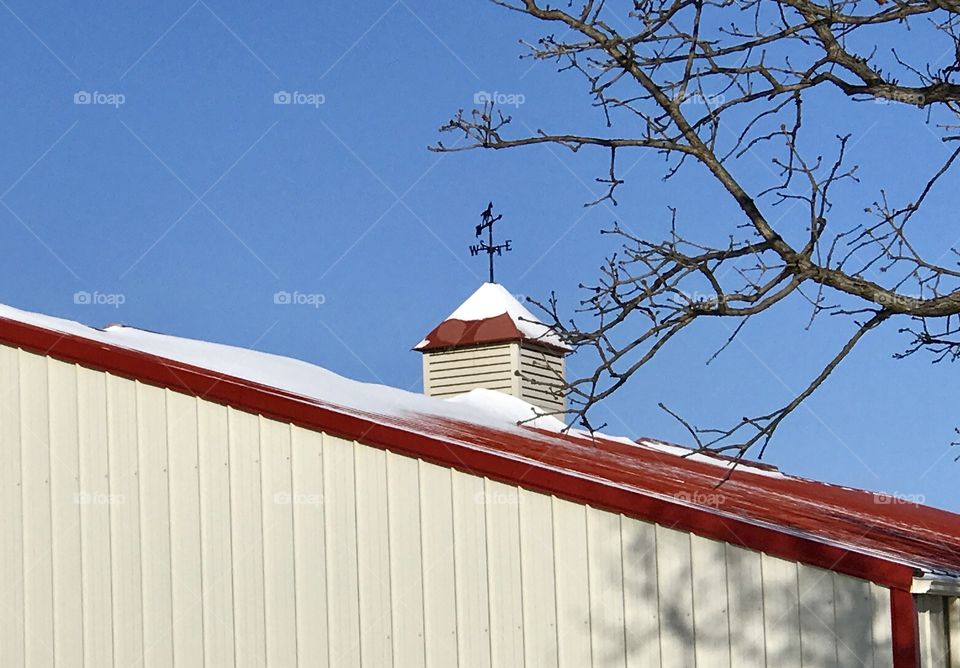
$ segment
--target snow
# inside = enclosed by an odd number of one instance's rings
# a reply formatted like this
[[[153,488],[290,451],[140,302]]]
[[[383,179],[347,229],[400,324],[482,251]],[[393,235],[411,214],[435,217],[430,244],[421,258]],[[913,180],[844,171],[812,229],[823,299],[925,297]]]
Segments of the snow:
[[[567,426],[563,421],[552,415],[547,414],[540,409],[519,398],[498,391],[481,388],[477,388],[462,395],[445,399],[447,403],[464,406],[488,415],[493,419],[506,420],[514,424],[521,424],[558,433],[565,430]]]
[[[541,410],[518,398],[489,390],[476,390],[460,397],[445,400],[382,385],[348,379],[326,369],[300,360],[243,348],[161,334],[122,325],[111,325],[102,330],[71,321],[24,311],[0,304],[0,317],[206,369],[300,396],[340,411],[368,417],[372,415],[399,419],[408,428],[414,427],[423,416],[462,421],[496,429],[513,431],[520,430],[529,438],[537,435],[527,426],[558,432],[566,427],[560,419],[543,415]]]
[[[544,324],[515,298],[509,291],[500,284],[486,282],[444,320],[477,321],[484,320],[507,314],[521,333],[527,338],[566,350],[571,350],[548,326]],[[425,339],[414,348],[419,350],[429,342]]]
[[[0,317],[148,354],[227,375],[293,394],[342,412],[396,422],[405,428],[429,433],[430,426],[423,424],[423,417],[456,420],[490,428],[523,433],[527,438],[538,438],[535,429],[590,438],[590,434],[577,429],[571,429],[560,419],[516,397],[492,390],[477,389],[453,398],[441,399],[382,385],[352,380],[310,363],[278,355],[221,344],[166,335],[121,325],[111,325],[102,330],[71,321],[24,311],[0,304]],[[499,285],[487,283],[470,299],[452,315],[458,316],[484,317],[501,305],[511,302],[528,314],[519,303]],[[624,437],[595,433],[596,437],[640,447],[644,447],[726,468],[732,466],[730,462],[700,454],[691,454],[691,450],[650,440],[634,441]],[[781,473],[757,468],[741,462],[736,470],[772,477],[786,477]]]

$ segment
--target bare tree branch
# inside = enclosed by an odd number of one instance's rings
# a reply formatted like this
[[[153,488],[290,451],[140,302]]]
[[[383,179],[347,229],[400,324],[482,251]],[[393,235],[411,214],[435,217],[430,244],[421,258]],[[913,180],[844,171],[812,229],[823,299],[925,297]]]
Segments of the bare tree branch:
[[[738,216],[714,224],[729,234],[726,244],[700,241],[696,230],[680,232],[674,207],[668,238],[651,240],[616,227],[606,232],[621,241],[596,281],[582,286],[586,294],[571,318],[560,313],[555,297],[540,306],[556,331],[578,350],[588,351],[596,360],[593,372],[566,385],[572,411],[588,426],[588,410],[624,385],[679,334],[706,320],[728,319],[730,334],[711,360],[733,342],[748,322],[797,299],[811,308],[810,323],[823,314],[856,322],[855,333],[795,398],[776,410],[741,421],[729,429],[699,430],[682,421],[701,448],[742,455],[756,445],[762,455],[781,422],[821,385],[868,331],[890,320],[909,320],[910,342],[900,357],[927,350],[938,360],[960,360],[960,257],[954,249],[929,259],[909,233],[914,226],[939,224],[923,214],[929,198],[954,171],[960,148],[930,166],[923,185],[913,197],[894,203],[883,184],[861,184],[857,166],[847,164],[854,133],[834,137],[830,151],[814,150],[808,137],[818,121],[810,106],[818,100],[839,98],[852,119],[865,101],[883,103],[871,108],[883,112],[913,107],[924,110],[917,122],[938,133],[945,144],[959,140],[960,120],[960,3],[956,0],[845,0],[827,4],[806,0],[637,0],[624,4],[570,1],[565,10],[533,0],[494,1],[544,26],[545,35],[529,48],[529,57],[554,62],[560,71],[579,73],[607,131],[601,133],[570,130],[514,135],[511,120],[490,103],[468,112],[460,110],[440,131],[457,135],[463,144],[451,149],[439,142],[432,150],[508,149],[544,145],[607,153],[610,169],[596,180],[605,190],[586,206],[617,203],[617,193],[629,185],[618,171],[618,159],[627,151],[655,151],[666,159],[665,179],[696,163],[730,199]],[[833,214],[834,190],[854,186],[871,188],[870,201],[856,216]],[[767,184],[738,161],[754,159],[762,150],[772,168]],[[922,33],[923,44],[950,57],[937,60],[924,48],[897,49]],[[782,216],[783,208],[803,215]]]

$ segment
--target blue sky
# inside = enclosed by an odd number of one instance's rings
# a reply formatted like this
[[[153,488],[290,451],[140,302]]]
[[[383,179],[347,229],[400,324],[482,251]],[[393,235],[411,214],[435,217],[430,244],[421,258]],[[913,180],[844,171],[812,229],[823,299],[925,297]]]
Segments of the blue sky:
[[[597,232],[617,221],[657,237],[668,221],[667,205],[679,206],[681,224],[694,231],[722,230],[733,214],[730,202],[695,168],[664,184],[662,159],[652,153],[627,156],[619,206],[582,207],[598,196],[606,155],[541,148],[513,152],[440,155],[428,152],[440,125],[482,91],[514,95],[517,133],[598,126],[579,78],[521,58],[520,39],[536,39],[537,25],[485,2],[232,3],[209,0],[146,4],[116,2],[71,4],[3,0],[0,9],[3,151],[0,155],[0,223],[5,261],[0,266],[0,302],[99,326],[113,322],[275,352],[311,361],[349,377],[420,390],[420,358],[409,348],[477,287],[485,275],[484,262],[467,251],[478,214],[491,198],[504,217],[500,227],[516,249],[499,263],[498,279],[516,294],[543,297],[554,289],[569,309],[576,303],[578,282],[590,282],[615,242]],[[895,325],[870,335],[828,383],[784,424],[766,459],[792,473],[924,499],[931,504],[960,511],[952,439],[959,382],[951,364],[930,365],[928,358],[890,359],[906,342]],[[700,327],[678,340],[597,413],[610,432],[689,442],[679,425],[656,407],[661,401],[701,426],[718,426],[787,402],[851,332],[849,323],[824,319],[806,332],[807,310],[795,300],[757,324],[709,367],[704,363],[730,333],[722,322]],[[866,187],[840,190],[837,216],[854,216],[875,198],[878,178],[896,195],[944,149],[914,110],[870,105],[855,107],[827,97],[819,101],[823,141],[849,125]],[[955,207],[939,192],[931,199],[932,225],[919,242],[940,249],[956,240]],[[770,165],[749,155],[736,166],[745,179],[770,179]],[[300,305],[274,304],[277,290],[313,296]],[[76,292],[97,293],[105,304],[75,304]],[[279,92],[296,93],[299,104],[273,104]],[[574,373],[589,361],[573,359]]]

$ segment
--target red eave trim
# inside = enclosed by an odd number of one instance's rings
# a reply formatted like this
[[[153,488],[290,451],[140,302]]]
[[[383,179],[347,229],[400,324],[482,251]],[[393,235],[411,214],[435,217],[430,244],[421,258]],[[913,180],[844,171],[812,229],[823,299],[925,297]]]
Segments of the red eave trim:
[[[892,588],[909,590],[914,575],[911,567],[879,557],[863,554],[743,520],[719,516],[711,512],[608,483],[486,451],[378,423],[372,419],[347,414],[307,398],[250,381],[148,354],[0,317],[0,340],[13,346],[108,373],[159,386],[268,417],[481,476],[670,527],[867,580]]]
[[[890,596],[892,627],[893,662],[894,668],[917,668],[920,664],[920,657],[919,622],[915,599],[909,590],[897,589],[891,589]]]

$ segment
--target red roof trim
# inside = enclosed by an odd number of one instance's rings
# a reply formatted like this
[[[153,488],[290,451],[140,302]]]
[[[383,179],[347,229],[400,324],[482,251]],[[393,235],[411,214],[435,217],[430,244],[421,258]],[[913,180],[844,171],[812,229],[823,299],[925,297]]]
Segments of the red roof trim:
[[[567,472],[427,436],[344,413],[301,396],[228,375],[136,351],[0,317],[0,341],[47,356],[181,392],[359,442],[445,466],[645,520],[868,580],[896,589],[910,590],[914,570],[907,565],[823,543],[806,537],[723,516],[599,480],[589,479]]]
[[[917,612],[915,599],[910,592],[898,589],[891,589],[890,600],[892,623],[893,668],[918,668],[920,664],[920,644]]]
[[[439,324],[424,338],[425,342],[414,349],[420,352],[431,352],[440,350],[510,342],[524,342],[544,347],[565,355],[569,350],[555,345],[543,339],[529,337],[520,330],[511,316],[507,312],[486,319],[468,321],[456,319],[449,319]]]

